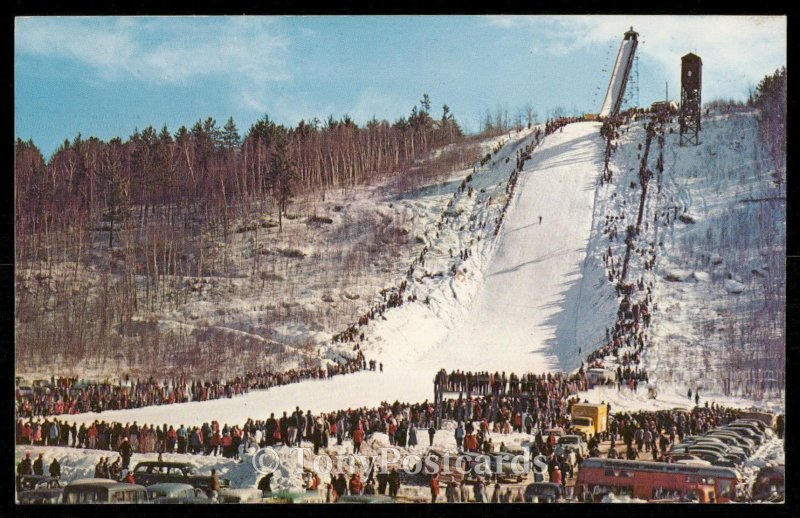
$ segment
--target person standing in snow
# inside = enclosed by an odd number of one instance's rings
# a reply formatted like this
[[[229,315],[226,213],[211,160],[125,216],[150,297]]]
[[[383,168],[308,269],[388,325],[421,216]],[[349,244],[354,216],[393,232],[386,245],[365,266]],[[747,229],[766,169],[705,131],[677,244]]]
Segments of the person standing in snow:
[[[319,451],[322,445],[322,425],[318,423],[314,425],[312,433],[312,439],[314,454],[317,455],[319,454]]]
[[[57,459],[55,457],[49,467],[49,472],[50,476],[56,478],[60,478],[61,473],[61,469],[60,464]]]
[[[32,474],[32,465],[30,457],[30,452],[27,452],[24,459],[21,461],[17,467],[17,475],[28,475]]]
[[[119,449],[119,452],[122,458],[122,469],[128,469],[129,467],[130,460],[132,456],[133,449],[129,442],[127,437],[123,439],[122,444]]]
[[[455,431],[455,438],[457,443],[457,447],[459,451],[462,449],[462,445],[465,434],[463,426],[461,422],[459,422],[457,427]]]
[[[445,493],[447,503],[451,503],[460,502],[460,495],[457,487],[455,481],[448,482]]]
[[[433,473],[430,477],[431,502],[432,503],[436,503],[440,488],[439,485],[439,473]]]
[[[502,490],[499,482],[496,482],[493,493],[491,499],[491,503],[500,503],[500,498]]]
[[[262,477],[258,484],[258,489],[262,491],[262,496],[269,496],[272,492],[271,485],[271,481],[274,473],[268,473],[263,477]]]
[[[108,478],[115,480],[119,480],[121,473],[121,459],[118,457],[112,464],[109,468],[108,474]]]
[[[378,494],[385,495],[386,490],[388,483],[388,474],[382,469],[377,473],[378,489]]]
[[[433,424],[432,423],[428,430],[430,447],[431,446],[433,446],[433,442],[436,431],[435,425]]]
[[[396,498],[400,487],[400,478],[399,473],[396,468],[392,468],[388,476],[389,494],[392,498]]]
[[[349,484],[349,491],[351,495],[361,495],[363,491],[363,484],[360,477],[360,473],[356,472],[351,477]]]
[[[95,465],[94,478],[103,478],[101,470],[102,470],[102,467],[104,460],[103,456],[102,458],[101,456],[97,464]]]
[[[363,428],[359,427],[354,430],[352,435],[354,448],[354,454],[360,453],[360,448],[362,443],[364,439],[364,433]]]
[[[338,501],[341,496],[345,496],[347,493],[347,488],[348,484],[343,473],[339,473],[337,477],[333,479],[331,483],[335,492],[335,497],[334,501]]]
[[[40,476],[44,474],[44,464],[43,453],[39,453],[37,458],[33,464],[33,471],[34,475],[40,475]]]
[[[310,413],[309,416],[305,416],[298,406],[297,413],[297,426],[298,430],[296,440],[296,444],[299,448],[306,433],[308,419],[310,419]]]
[[[700,397],[699,394],[699,390],[698,390],[696,391],[695,392],[695,402],[696,406],[699,406],[699,401]]]
[[[416,426],[412,422],[408,431],[408,439],[407,444],[409,448],[417,446],[418,443]]]
[[[483,503],[487,502],[488,498],[487,498],[485,485],[482,478],[478,477],[474,485],[474,489],[475,501],[479,503]]]

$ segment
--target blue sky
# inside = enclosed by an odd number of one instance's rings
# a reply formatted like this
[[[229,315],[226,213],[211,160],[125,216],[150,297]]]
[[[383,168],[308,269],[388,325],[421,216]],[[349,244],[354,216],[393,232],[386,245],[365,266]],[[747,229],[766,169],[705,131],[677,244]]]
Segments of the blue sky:
[[[137,128],[166,125],[172,131],[211,115],[222,125],[232,115],[242,134],[263,114],[290,126],[303,119],[349,116],[361,124],[374,116],[392,121],[408,112],[428,92],[437,116],[446,102],[466,130],[476,131],[486,110],[506,109],[513,114],[530,102],[542,119],[557,106],[578,112],[598,112],[622,35],[632,24],[639,33],[639,99],[642,106],[663,97],[667,80],[672,98],[678,98],[680,57],[691,50],[704,58],[704,101],[719,97],[744,99],[761,77],[786,64],[786,21],[785,17],[579,16],[315,16],[241,17],[45,17],[17,18],[15,30],[15,136],[34,140],[48,157],[65,138],[96,136],[105,140],[115,136],[126,138]]]

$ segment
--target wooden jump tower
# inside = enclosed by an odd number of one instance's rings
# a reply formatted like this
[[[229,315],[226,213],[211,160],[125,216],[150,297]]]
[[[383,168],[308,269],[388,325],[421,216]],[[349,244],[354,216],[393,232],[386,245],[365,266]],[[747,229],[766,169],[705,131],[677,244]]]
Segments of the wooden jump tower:
[[[682,65],[681,70],[681,105],[679,122],[680,126],[680,146],[696,145],[700,144],[699,135],[701,128],[701,110],[702,62],[701,58],[695,54],[689,53],[681,58]]]

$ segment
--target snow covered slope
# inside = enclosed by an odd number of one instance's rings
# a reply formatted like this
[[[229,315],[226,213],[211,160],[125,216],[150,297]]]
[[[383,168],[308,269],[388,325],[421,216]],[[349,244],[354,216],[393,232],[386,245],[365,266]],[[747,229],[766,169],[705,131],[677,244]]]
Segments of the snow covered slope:
[[[371,337],[367,352],[384,363],[384,372],[366,372],[258,391],[230,400],[219,400],[103,413],[102,419],[174,424],[194,424],[215,419],[230,423],[242,423],[249,417],[259,418],[297,406],[315,412],[362,406],[372,406],[382,400],[419,401],[432,398],[432,381],[437,369],[484,369],[523,372],[577,367],[576,326],[590,327],[596,335],[609,323],[589,312],[587,323],[578,318],[583,266],[592,225],[595,180],[601,168],[602,152],[598,123],[575,123],[546,138],[525,165],[502,228],[496,240],[482,240],[474,244],[475,253],[462,263],[457,275],[415,284],[408,292],[430,297],[430,303],[406,304],[387,313],[386,320],[373,321],[367,330]],[[515,143],[508,144],[497,157],[494,172],[479,173],[477,182],[499,172],[509,173],[514,163],[504,161],[531,140],[527,134]],[[99,416],[89,413],[68,417],[78,422],[92,421]]]
[[[521,372],[557,370],[576,365],[578,345],[574,339],[583,262],[592,224],[595,179],[602,165],[601,143],[596,122],[567,125],[563,132],[552,134],[525,165],[520,181],[519,194],[512,203],[497,243],[497,249],[467,317],[428,357],[426,363],[435,366],[450,366],[470,370],[510,371]]]

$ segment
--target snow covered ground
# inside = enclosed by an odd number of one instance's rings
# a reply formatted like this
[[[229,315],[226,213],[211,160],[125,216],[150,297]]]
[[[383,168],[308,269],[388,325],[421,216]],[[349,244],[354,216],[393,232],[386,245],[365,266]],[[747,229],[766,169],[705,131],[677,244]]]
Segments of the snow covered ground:
[[[256,488],[261,476],[254,468],[253,458],[258,452],[252,447],[239,462],[219,456],[212,456],[181,454],[164,454],[162,460],[169,461],[188,462],[195,466],[198,474],[208,475],[211,469],[216,469],[221,478],[230,480],[232,488]],[[57,447],[19,446],[16,449],[15,466],[29,451],[33,459],[43,452],[46,465],[57,457],[62,467],[62,480],[68,482],[82,478],[93,478],[95,466],[101,457],[110,457],[112,462],[119,456],[114,452]],[[348,438],[339,446],[333,439],[326,453],[333,459],[329,469],[315,469],[323,483],[330,482],[330,473],[347,472],[351,465],[366,472],[372,455],[382,455],[382,448],[390,448],[388,435],[376,432],[362,444],[359,456],[353,456],[353,443]],[[326,467],[325,463],[314,466],[311,443],[303,443],[303,450],[281,446],[274,448],[280,461],[272,482],[273,490],[301,490],[303,468]],[[424,457],[429,448],[428,435],[423,429],[417,432],[420,444],[415,447],[396,449],[383,454],[390,465],[414,462]],[[429,488],[421,476],[411,481],[411,476],[403,473],[401,479],[404,483],[399,494],[401,498],[425,501],[430,498]],[[457,453],[454,432],[448,428],[437,431],[432,446],[439,451]],[[506,435],[491,434],[496,448],[502,444],[516,449],[529,442],[531,437],[520,432]],[[157,460],[158,454],[133,454],[130,467],[134,468],[137,462]]]
[[[774,290],[785,290],[785,189],[772,181],[771,171],[760,150],[754,112],[744,112],[704,117],[701,146],[680,147],[677,121],[665,126],[663,178],[653,178],[643,213],[643,225],[635,247],[644,253],[632,253],[627,279],[632,283],[639,279],[653,282],[651,345],[645,352],[643,365],[660,395],[659,400],[682,399],[689,388],[700,391],[702,399],[739,407],[757,406],[780,413],[785,406],[781,372],[758,371],[755,361],[766,354],[757,350],[757,335],[770,330],[763,326],[755,333],[747,333],[751,322],[775,316],[766,309],[774,298]],[[636,222],[641,190],[638,175],[645,135],[643,120],[622,127],[617,150],[610,161],[615,181],[599,187],[595,225],[602,225],[602,213],[623,218],[617,226],[622,236],[610,243],[616,258],[624,253],[624,227]],[[609,243],[606,237],[601,245],[590,247],[585,276],[601,278],[605,269],[600,257]],[[601,288],[588,291],[588,299],[600,310],[611,308],[603,302],[615,296]],[[776,378],[777,386],[762,388],[747,378],[757,372],[762,378]],[[655,172],[660,151],[654,137],[647,166]],[[658,250],[654,270],[645,270],[651,244]],[[781,332],[775,332],[776,352],[784,348]],[[777,320],[771,330],[784,328],[785,322]]]
[[[499,149],[490,162],[471,174],[471,193],[458,188],[468,171],[456,174],[441,187],[428,187],[385,210],[403,212],[428,251],[407,279],[406,295],[417,296],[417,302],[403,304],[365,326],[364,354],[384,363],[384,372],[365,372],[255,391],[238,398],[60,417],[80,423],[100,420],[193,426],[214,420],[233,425],[298,407],[315,413],[351,407],[372,407],[381,401],[419,402],[433,397],[431,381],[438,368],[519,372],[575,369],[581,358],[603,342],[605,328],[614,322],[618,301],[600,258],[609,245],[602,229],[607,215],[624,214],[628,222],[638,202],[638,191],[628,186],[638,175],[638,143],[643,141],[643,123],[629,125],[612,160],[616,182],[600,186],[598,177],[602,167],[602,144],[597,123],[574,123],[547,137],[525,164],[498,235],[493,231],[507,196],[506,185],[518,152],[532,141],[530,130],[485,143],[486,150]],[[649,400],[645,384],[636,392],[601,386],[579,395],[584,400],[611,403],[612,411],[690,408],[693,402],[686,398],[687,384],[702,388],[700,401],[741,408],[754,406],[779,413],[784,410],[783,398],[750,399],[721,393],[716,385],[699,383],[693,349],[675,350],[674,344],[698,339],[692,316],[704,306],[720,311],[734,294],[726,288],[721,274],[713,269],[686,268],[687,241],[680,234],[695,230],[742,196],[754,197],[770,187],[767,179],[759,178],[756,185],[742,185],[742,178],[729,174],[731,186],[726,192],[723,179],[687,181],[681,174],[695,175],[691,167],[727,168],[745,141],[740,135],[753,126],[747,121],[722,119],[706,125],[705,141],[714,143],[714,150],[677,149],[677,135],[667,135],[664,191],[645,204],[646,219],[678,199],[697,220],[694,227],[684,223],[665,227],[648,223],[642,237],[663,239],[655,272],[644,271],[642,258],[632,257],[629,278],[655,278],[654,300],[660,308],[653,313],[653,344],[643,357],[659,397]],[[60,456],[66,479],[89,475],[102,452],[56,448],[16,448],[18,459],[24,450]],[[188,457],[204,471],[215,468],[237,487],[253,487],[258,481],[248,456],[241,465],[221,458]],[[784,463],[783,442],[773,438],[744,465],[743,473],[750,481],[761,466]],[[299,487],[296,454],[280,451],[284,464],[273,485],[279,489]],[[455,446],[452,431],[437,432],[435,445],[445,449]],[[757,290],[757,275],[738,276],[746,291]],[[519,445],[530,437],[516,434],[503,437],[507,445]],[[683,282],[664,280],[667,273],[687,269]],[[368,451],[388,441],[377,433],[366,444]],[[346,454],[351,445],[332,448],[334,456]],[[417,489],[404,487],[408,497],[419,497]],[[280,331],[287,335],[304,331],[285,327]],[[463,250],[470,250],[467,259],[458,256]],[[729,153],[722,143],[733,140]],[[155,456],[137,455],[135,461]]]

